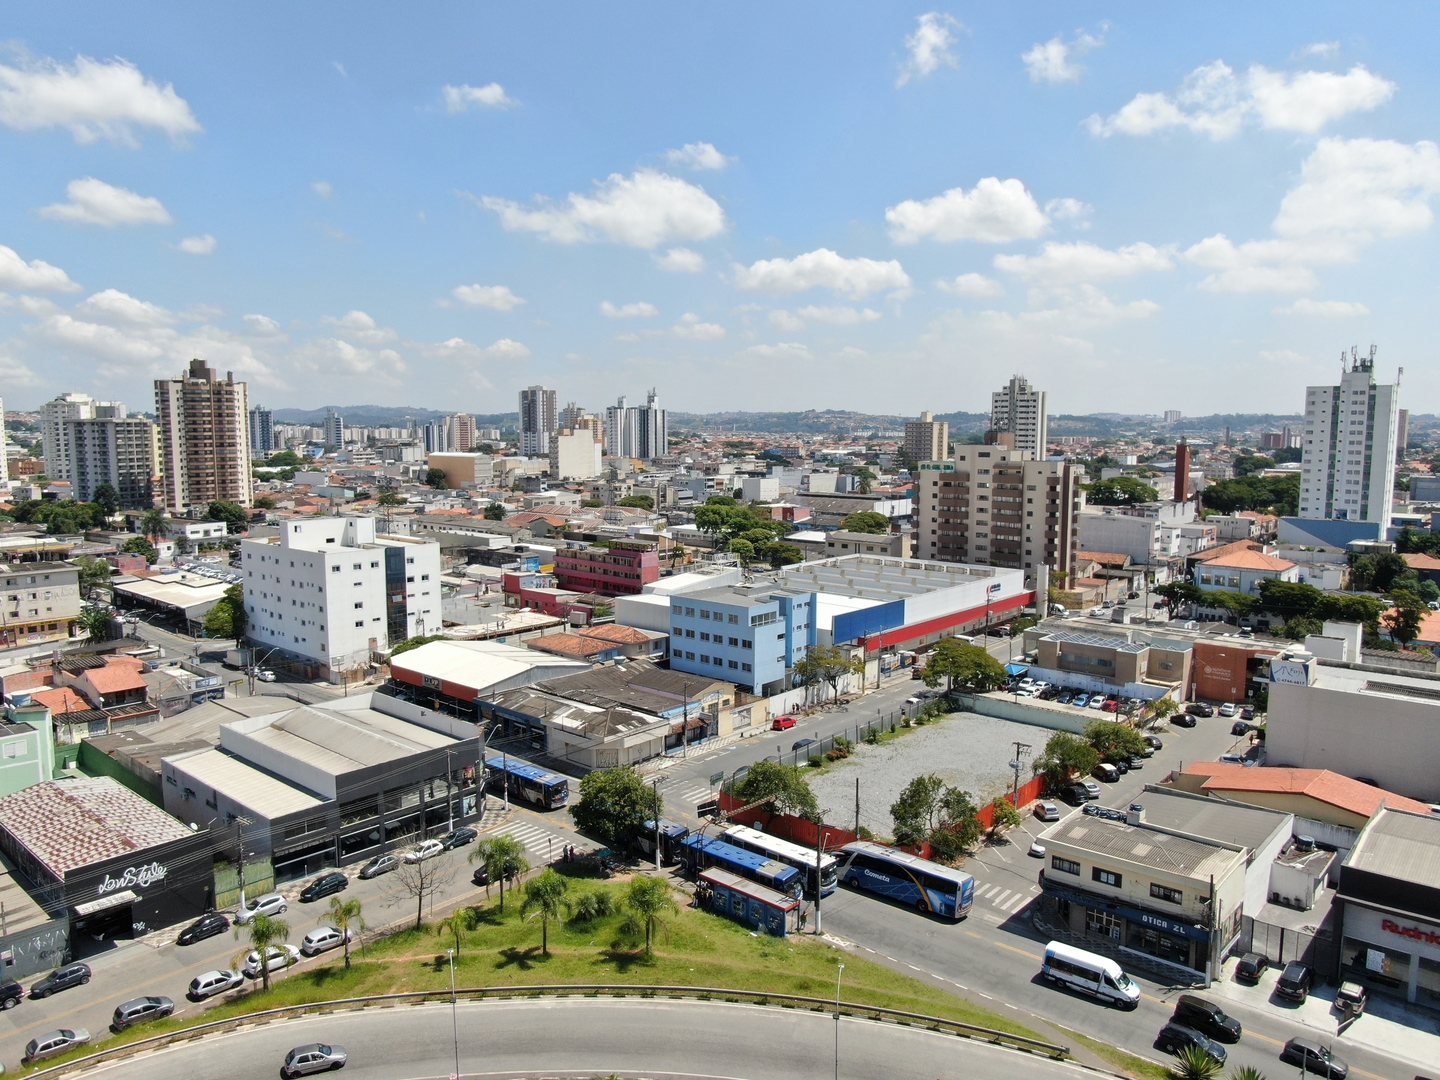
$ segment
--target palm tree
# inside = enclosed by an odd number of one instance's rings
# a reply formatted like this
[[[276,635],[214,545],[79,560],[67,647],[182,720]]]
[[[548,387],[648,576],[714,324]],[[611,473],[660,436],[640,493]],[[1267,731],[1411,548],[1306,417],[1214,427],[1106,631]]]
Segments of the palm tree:
[[[291,930],[287,922],[261,914],[255,914],[248,924],[235,926],[235,935],[238,940],[242,932],[247,932],[250,948],[238,954],[231,963],[239,970],[243,965],[246,952],[253,950],[259,954],[263,990],[267,992],[270,987],[268,960],[268,948],[276,943],[288,940]]]
[[[645,937],[645,951],[647,958],[652,957],[652,940],[654,927],[662,924],[663,915],[669,912],[678,912],[678,907],[673,898],[671,886],[664,879],[652,877],[636,877],[631,881],[623,904],[631,912],[626,924],[627,932],[638,933],[642,926]]]
[[[1185,1045],[1176,1053],[1177,1065],[1172,1071],[1177,1080],[1212,1080],[1219,1075],[1222,1067],[1221,1063],[1199,1046]]]
[[[536,878],[525,884],[525,898],[521,910],[522,916],[532,909],[537,911],[542,920],[542,954],[548,956],[548,921],[560,918],[564,895],[569,887],[569,881],[552,868],[548,868]]]
[[[85,633],[87,642],[97,644],[111,639],[111,613],[106,609],[95,607],[89,607],[82,611],[76,620],[77,624]]]
[[[526,872],[530,866],[524,855],[524,848],[516,839],[508,835],[501,834],[481,841],[470,853],[469,862],[482,862],[487,874],[487,898],[490,882],[498,882],[500,890],[500,912],[504,912],[505,884],[506,878]]]
[[[1255,1066],[1245,1066],[1236,1068],[1231,1071],[1229,1080],[1266,1080],[1265,1076]]]
[[[168,530],[168,519],[163,508],[155,507],[147,511],[141,518],[141,534],[154,540],[166,537]]]
[[[470,907],[461,907],[452,912],[449,916],[438,921],[434,928],[437,935],[452,934],[455,942],[455,953],[458,958],[461,951],[462,935],[474,930],[477,926],[478,918],[476,910]]]
[[[344,939],[344,959],[347,970],[351,965],[350,954],[351,929],[363,935],[365,924],[362,913],[363,907],[361,900],[353,898],[343,900],[338,896],[330,898],[329,913],[333,923],[341,932]]]

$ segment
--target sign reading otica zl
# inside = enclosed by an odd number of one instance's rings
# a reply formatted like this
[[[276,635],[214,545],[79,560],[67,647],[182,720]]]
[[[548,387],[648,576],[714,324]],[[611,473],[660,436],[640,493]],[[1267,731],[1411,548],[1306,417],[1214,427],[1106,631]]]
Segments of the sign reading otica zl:
[[[1310,676],[1311,671],[1309,662],[1287,659],[1271,660],[1270,667],[1271,682],[1306,686],[1310,685],[1311,680]]]
[[[146,865],[128,868],[116,878],[112,878],[107,873],[97,889],[98,895],[103,896],[115,890],[136,887],[144,888],[164,879],[168,874],[168,867],[157,862]]]

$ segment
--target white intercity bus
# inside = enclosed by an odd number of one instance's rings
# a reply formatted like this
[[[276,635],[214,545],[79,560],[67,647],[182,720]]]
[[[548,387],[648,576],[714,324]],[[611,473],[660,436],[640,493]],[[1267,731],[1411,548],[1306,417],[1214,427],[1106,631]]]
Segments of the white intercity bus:
[[[1128,1010],[1137,1007],[1141,994],[1140,989],[1114,960],[1058,942],[1052,941],[1047,945],[1041,971],[1042,977],[1051,984],[1064,986],[1102,1001]]]

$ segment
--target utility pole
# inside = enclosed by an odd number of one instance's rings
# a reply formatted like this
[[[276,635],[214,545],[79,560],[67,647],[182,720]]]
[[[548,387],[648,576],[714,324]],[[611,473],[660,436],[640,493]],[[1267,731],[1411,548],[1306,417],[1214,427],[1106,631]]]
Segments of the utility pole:
[[[239,909],[243,911],[245,904],[245,847],[243,829],[246,825],[253,824],[252,819],[244,816],[240,816],[235,818],[239,840],[239,857],[238,868],[239,890]]]
[[[657,776],[653,782],[654,798],[654,820],[655,868],[657,873],[661,871],[661,836],[660,817],[661,803],[658,789],[664,777]]]
[[[824,827],[823,823],[828,810],[822,809],[817,813],[816,826],[816,852],[815,875],[815,927],[814,932],[817,936],[822,933],[821,910],[821,880],[820,868],[824,852]]]
[[[1021,741],[1014,742],[1015,756],[1011,763],[1015,778],[1012,801],[1018,808],[1018,792],[1020,771],[1024,758],[1030,754],[1032,746]]]
[[[857,837],[860,835],[860,779],[858,774],[855,781],[855,827],[854,831]]]

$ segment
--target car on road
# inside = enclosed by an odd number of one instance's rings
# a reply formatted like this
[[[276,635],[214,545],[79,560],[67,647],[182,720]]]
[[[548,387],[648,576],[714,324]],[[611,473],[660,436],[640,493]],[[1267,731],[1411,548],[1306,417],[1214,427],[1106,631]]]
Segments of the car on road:
[[[1203,717],[1207,718],[1215,715],[1215,711],[1213,707],[1206,703],[1202,702],[1190,702],[1185,709],[1185,713],[1191,716]]]
[[[1035,817],[1042,821],[1051,822],[1060,820],[1060,809],[1054,802],[1040,801],[1035,803],[1033,811]]]
[[[1068,805],[1075,806],[1082,806],[1090,800],[1090,795],[1087,789],[1077,783],[1064,785],[1058,792],[1057,796]]]
[[[347,1063],[347,1053],[343,1047],[329,1044],[315,1043],[293,1048],[285,1057],[279,1074],[287,1080],[291,1078],[341,1068]]]
[[[1230,752],[1219,755],[1218,761],[1222,763],[1245,765],[1247,760],[1244,754]]]
[[[63,1028],[50,1031],[29,1041],[26,1046],[22,1063],[27,1064],[63,1053],[73,1048],[88,1043],[91,1037],[89,1031],[83,1028]]]
[[[1153,751],[1157,751],[1163,749],[1164,745],[1163,740],[1158,736],[1151,734],[1145,734],[1143,737],[1147,744],[1151,747]]]
[[[399,866],[399,859],[394,854],[382,854],[371,859],[361,870],[358,876],[364,881],[393,871]]]
[[[1237,963],[1234,973],[1234,978],[1238,981],[1250,984],[1257,983],[1269,964],[1268,958],[1262,954],[1254,952],[1250,952],[1243,955]]]
[[[446,850],[438,839],[430,839],[424,841],[403,856],[404,863],[415,864],[442,854]]]
[[[1030,845],[1028,851],[1029,856],[1035,858],[1044,858],[1047,848],[1038,840],[1034,840]]]
[[[283,895],[277,892],[272,892],[253,898],[238,909],[234,919],[235,924],[247,925],[257,915],[275,916],[288,911],[288,903]]]
[[[309,903],[321,898],[344,890],[349,885],[349,879],[345,874],[337,871],[323,874],[315,878],[302,889],[299,895],[299,900],[304,903]]]
[[[267,669],[257,668],[251,674],[256,680],[268,683],[272,683],[276,681],[276,676],[274,672]]]
[[[1056,699],[1057,703],[1062,704],[1070,704],[1073,700],[1073,696],[1071,691],[1066,690],[1060,693]]]
[[[1280,1060],[1301,1067],[1305,1075],[1321,1076],[1338,1080],[1342,1080],[1349,1075],[1349,1065],[1335,1056],[1318,1042],[1308,1038],[1291,1038],[1285,1045],[1280,1054]]]
[[[30,986],[30,997],[43,999],[58,991],[89,983],[92,975],[91,969],[85,963],[74,963],[57,968]]]
[[[230,928],[230,921],[224,914],[217,912],[208,912],[202,917],[183,929],[176,939],[179,946],[187,946],[210,937],[223,933]]]
[[[786,730],[795,726],[797,722],[796,717],[789,715],[777,716],[772,722],[771,727],[775,731]]]
[[[1078,781],[1086,790],[1091,800],[1098,800],[1101,796],[1102,790],[1099,784],[1096,780],[1088,778],[1083,778]]]
[[[460,827],[438,838],[441,844],[447,850],[455,849],[473,842],[478,838],[478,833],[475,829],[467,827]]]
[[[1090,699],[1087,708],[1094,710],[1099,710],[1104,708],[1106,701],[1103,695],[1097,694],[1093,694]]]
[[[19,982],[13,979],[6,978],[0,981],[0,1008],[8,1010],[21,1003],[25,996],[25,989]]]
[[[114,1010],[110,1029],[117,1033],[137,1024],[170,1016],[174,1012],[175,1004],[170,997],[153,995],[135,998],[123,1003]]]
[[[1307,998],[1313,982],[1313,972],[1309,966],[1299,961],[1293,961],[1288,963],[1277,980],[1275,992],[1280,997],[1302,1004]]]
[[[267,946],[265,968],[272,972],[284,969],[299,961],[300,953],[298,947],[288,944]],[[262,973],[260,954],[258,950],[252,950],[246,954],[241,970],[244,975],[252,980],[259,979]]]
[[[1234,717],[1238,711],[1238,707],[1233,703],[1227,702],[1220,705],[1218,712],[1219,716],[1227,718]]]
[[[1351,981],[1343,981],[1335,994],[1334,1003],[1337,1010],[1342,1016],[1351,1017],[1358,1017],[1365,1009],[1368,1003],[1368,990],[1364,985]]]
[[[1210,1038],[1221,1042],[1232,1043],[1238,1042],[1242,1033],[1242,1027],[1238,1020],[1230,1016],[1220,1007],[1207,999],[1191,994],[1181,994],[1176,1000],[1172,1021],[1200,1032]]]
[[[1237,721],[1232,726],[1230,734],[1237,737],[1248,735],[1253,730],[1251,725],[1244,721]]]
[[[1199,1049],[1222,1067],[1227,1057],[1225,1049],[1217,1042],[1191,1027],[1172,1022],[1166,1024],[1159,1034],[1154,1044],[1156,1048],[1168,1053],[1177,1054],[1187,1047],[1194,1047]]]
[[[808,747],[816,744],[816,740],[808,738],[804,738],[793,743],[791,748],[792,752],[797,752]]]
[[[1255,710],[1253,706],[1246,705],[1241,708],[1239,712],[1240,719],[1252,722],[1255,718]]]
[[[193,1001],[200,1001],[243,985],[244,975],[232,969],[216,969],[201,974],[192,979],[187,990],[187,997]]]
[[[322,926],[305,934],[300,947],[300,954],[309,957],[342,946],[347,940],[352,939],[352,934],[348,929],[342,932],[339,928],[332,926]]]
[[[919,705],[923,704],[923,699],[917,695],[913,695],[906,698],[904,704],[911,706]]]

